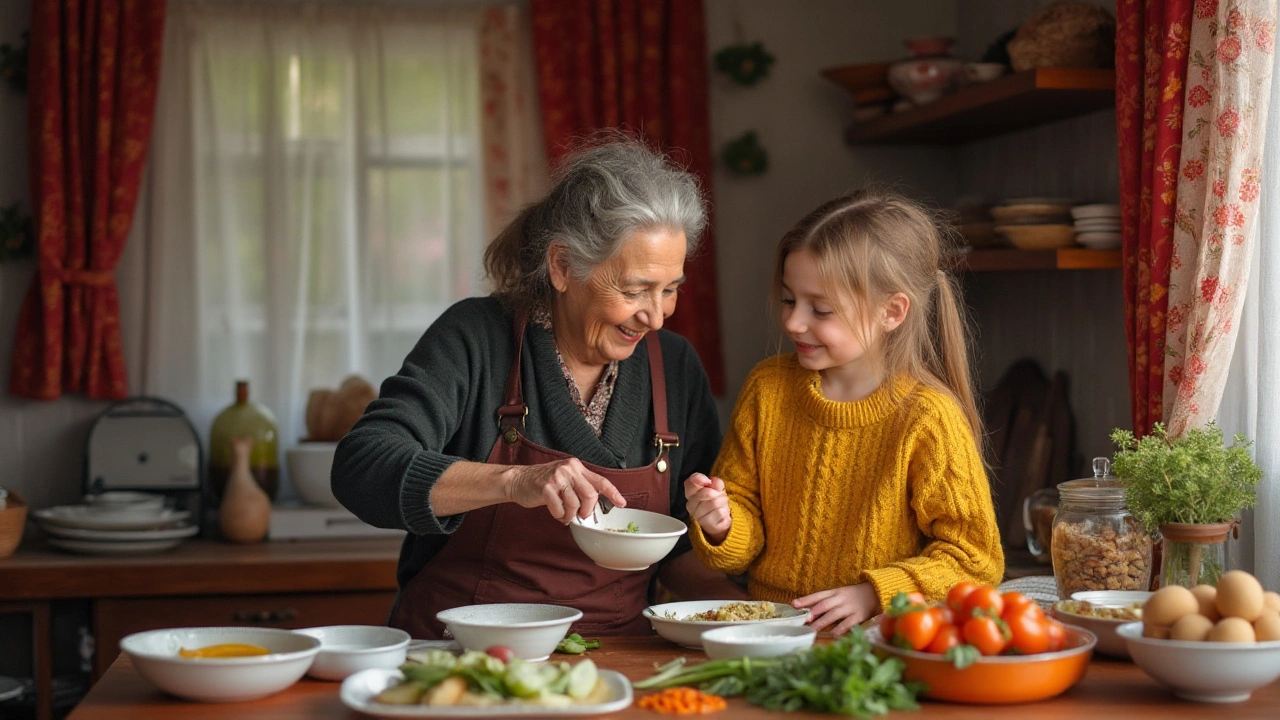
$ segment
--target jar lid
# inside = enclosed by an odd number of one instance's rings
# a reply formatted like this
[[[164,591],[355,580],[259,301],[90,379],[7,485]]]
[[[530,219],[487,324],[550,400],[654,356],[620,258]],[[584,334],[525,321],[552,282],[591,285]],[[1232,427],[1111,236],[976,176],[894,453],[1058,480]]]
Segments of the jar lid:
[[[1057,485],[1063,501],[1121,503],[1125,501],[1125,487],[1120,479],[1109,474],[1110,462],[1106,457],[1098,457],[1093,460],[1094,476],[1064,482]]]

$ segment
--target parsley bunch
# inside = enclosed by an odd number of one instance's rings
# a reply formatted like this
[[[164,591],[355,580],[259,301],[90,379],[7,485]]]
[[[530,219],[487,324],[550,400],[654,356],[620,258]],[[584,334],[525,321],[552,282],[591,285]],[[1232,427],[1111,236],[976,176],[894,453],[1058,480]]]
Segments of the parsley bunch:
[[[925,689],[921,683],[902,681],[903,662],[896,658],[881,659],[875,655],[861,628],[855,628],[835,642],[825,645],[816,645],[805,651],[774,658],[749,658],[711,661],[688,667],[681,658],[661,668],[655,676],[634,684],[636,689],[653,689],[684,685],[699,686],[704,692],[725,696],[745,695],[748,702],[773,710],[796,711],[801,709],[863,717],[885,714],[890,710],[917,710],[916,696]]]
[[[1190,430],[1182,437],[1170,437],[1162,424],[1157,423],[1151,433],[1139,440],[1128,430],[1115,430],[1110,437],[1120,449],[1114,457],[1113,468],[1124,484],[1130,513],[1147,528],[1153,530],[1166,523],[1211,524],[1231,521],[1239,510],[1255,507],[1256,488],[1262,473],[1248,452],[1252,444],[1243,435],[1235,435],[1232,445],[1226,446],[1223,431],[1211,422],[1204,428]]]

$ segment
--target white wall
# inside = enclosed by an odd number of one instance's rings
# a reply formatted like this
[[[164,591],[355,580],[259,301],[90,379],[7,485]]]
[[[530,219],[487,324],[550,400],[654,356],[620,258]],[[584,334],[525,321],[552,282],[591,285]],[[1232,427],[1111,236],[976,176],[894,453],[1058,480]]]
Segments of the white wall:
[[[945,149],[850,147],[843,142],[843,131],[852,119],[853,104],[846,92],[819,76],[822,68],[899,58],[904,55],[903,37],[956,34],[956,4],[950,0],[915,0],[836,2],[825,0],[706,0],[708,45],[711,54],[731,43],[761,41],[776,59],[769,76],[752,87],[739,86],[714,70],[711,83],[712,141],[717,156],[723,144],[754,128],[769,154],[770,166],[765,175],[742,177],[717,168],[713,190],[727,392],[720,404],[725,417],[753,364],[779,350],[767,299],[774,252],[781,235],[805,214],[825,200],[870,181],[898,184],[903,191],[944,204],[952,202],[957,174],[954,151]]]

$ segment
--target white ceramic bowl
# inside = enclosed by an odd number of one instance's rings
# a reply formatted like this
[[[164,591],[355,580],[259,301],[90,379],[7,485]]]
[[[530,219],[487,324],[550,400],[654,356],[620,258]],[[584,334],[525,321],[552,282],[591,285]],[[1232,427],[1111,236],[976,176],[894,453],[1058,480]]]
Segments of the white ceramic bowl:
[[[1102,618],[1073,612],[1073,602],[1088,602],[1092,605],[1107,608],[1129,608],[1142,605],[1153,593],[1145,591],[1084,591],[1073,593],[1070,601],[1058,601],[1053,607],[1053,615],[1062,622],[1089,630],[1097,637],[1096,652],[1124,659],[1130,658],[1127,644],[1124,639],[1116,634],[1116,629],[1131,620]]]
[[[342,506],[332,493],[330,482],[331,470],[337,443],[327,442],[305,442],[286,450],[286,461],[292,486],[302,501],[309,505],[338,508]]]
[[[1253,691],[1280,679],[1280,641],[1249,643],[1234,643],[1163,640],[1142,637],[1142,622],[1132,622],[1120,626],[1116,631],[1126,642],[1133,662],[1155,680],[1172,689],[1178,697],[1196,702],[1225,703],[1242,702],[1248,699]]]
[[[702,633],[701,639],[704,650],[710,659],[729,659],[747,657],[775,657],[811,647],[816,637],[816,631],[810,626],[781,625],[771,623],[763,625],[736,625],[709,630]]]
[[[788,626],[803,626],[811,615],[808,609],[798,610],[784,603],[771,603],[778,617],[764,620],[738,621],[699,621],[681,619],[693,615],[715,609],[735,601],[731,600],[714,601],[691,601],[670,603],[648,607],[643,613],[659,636],[677,644],[692,649],[703,649],[702,636],[706,631],[724,627],[749,625]]]
[[[121,650],[128,654],[139,674],[163,691],[185,699],[207,702],[241,702],[266,697],[290,687],[306,673],[321,646],[320,639],[285,630],[265,628],[220,627],[204,627],[157,630],[131,634],[120,641]],[[244,643],[266,647],[271,654],[236,658],[182,658],[177,654],[181,648],[196,649],[224,643]]]
[[[331,626],[302,629],[296,632],[319,639],[322,645],[307,674],[320,680],[339,681],[356,672],[367,669],[395,669],[405,662],[410,636],[407,632],[396,628],[366,625],[350,625],[346,626]]]
[[[576,518],[569,525],[572,536],[579,547],[601,567],[623,571],[640,571],[664,558],[687,528],[683,522],[668,515],[627,508],[615,508],[607,513],[597,512],[594,517],[584,520]],[[622,532],[633,521],[640,531],[635,533]]]
[[[568,632],[570,625],[582,618],[582,611],[556,605],[507,603],[465,606],[442,611],[436,616],[464,649],[483,651],[495,645],[509,646],[516,656],[529,661],[539,661],[547,659]]]

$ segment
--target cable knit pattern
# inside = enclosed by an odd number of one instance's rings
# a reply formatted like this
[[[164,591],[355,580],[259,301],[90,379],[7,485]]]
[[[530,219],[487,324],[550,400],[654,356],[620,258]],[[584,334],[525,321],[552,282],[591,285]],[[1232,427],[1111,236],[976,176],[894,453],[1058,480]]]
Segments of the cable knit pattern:
[[[919,590],[931,599],[941,599],[954,584],[965,580],[994,585],[1003,576],[1004,562],[988,481],[972,434],[958,404],[948,395],[906,378],[886,385],[857,402],[833,402],[822,397],[819,374],[800,367],[793,353],[768,359],[754,368],[738,399],[732,425],[712,472],[725,481],[734,525],[722,544],[711,546],[695,522],[691,532],[694,550],[707,566],[732,574],[749,570],[751,596],[781,602],[824,589],[871,581],[885,608],[897,592]]]

